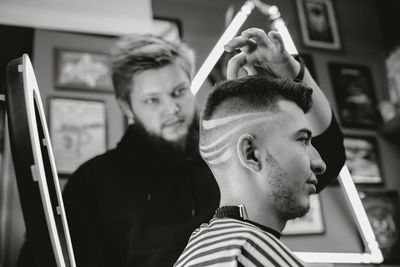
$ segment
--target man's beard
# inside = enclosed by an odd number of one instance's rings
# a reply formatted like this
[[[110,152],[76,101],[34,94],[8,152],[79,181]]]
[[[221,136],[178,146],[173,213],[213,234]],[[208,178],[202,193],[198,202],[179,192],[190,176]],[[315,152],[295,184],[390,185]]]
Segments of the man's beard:
[[[135,124],[136,129],[142,133],[142,137],[144,135],[151,145],[152,145],[157,149],[157,153],[178,160],[192,159],[199,155],[198,147],[199,137],[199,122],[198,117],[199,116],[195,115],[188,129],[188,133],[181,138],[175,141],[169,141],[165,140],[162,136],[147,131],[145,127],[142,122],[136,119]]]
[[[267,163],[272,172],[270,173],[271,183],[269,184],[275,208],[280,219],[285,221],[301,217],[305,215],[309,210],[311,206],[299,202],[299,199],[297,199],[293,189],[298,186],[292,183],[293,179],[281,168],[275,158],[270,154],[267,159]]]

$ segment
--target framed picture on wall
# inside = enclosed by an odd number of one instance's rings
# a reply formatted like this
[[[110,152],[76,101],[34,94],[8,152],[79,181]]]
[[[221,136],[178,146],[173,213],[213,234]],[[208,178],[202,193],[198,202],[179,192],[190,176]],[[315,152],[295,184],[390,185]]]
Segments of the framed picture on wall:
[[[376,238],[384,258],[384,263],[400,263],[400,231],[399,202],[398,193],[392,189],[387,191],[361,191],[359,194],[370,222]]]
[[[394,103],[400,104],[400,46],[398,46],[390,52],[390,53],[385,60],[386,70],[386,75],[388,83],[388,89],[390,100],[393,104]]]
[[[331,0],[296,0],[297,7],[302,37],[303,41],[305,45],[311,47],[335,50],[341,49],[341,43],[339,34],[334,10],[333,5]]]
[[[346,164],[348,168],[355,184],[378,184],[383,183],[382,175],[382,171],[380,166],[380,162],[376,138],[373,137],[345,136],[344,141],[345,152],[347,159]]]
[[[176,18],[158,17],[157,15],[153,20],[153,24],[152,28],[153,34],[160,36],[169,41],[178,41],[182,38],[183,34],[182,24],[180,20]]]
[[[49,128],[53,149],[57,170],[61,174],[68,175],[75,171],[77,167],[87,160],[106,151],[107,145],[106,104],[102,101],[54,97],[49,100]]]
[[[93,91],[113,92],[113,88],[111,80],[111,76],[109,60],[109,56],[107,53],[88,51],[80,51],[71,49],[55,48],[55,87],[63,89],[88,90]]]
[[[310,195],[310,209],[308,213],[303,217],[291,220],[288,221],[284,230],[282,233],[284,235],[292,235],[315,234],[322,234],[325,230],[323,217],[321,203],[319,195],[315,194]]]
[[[381,121],[380,114],[378,110],[376,97],[372,79],[371,72],[368,66],[351,64],[333,63],[332,62],[328,64],[332,85],[338,106],[340,121],[344,127],[359,128],[376,128]]]

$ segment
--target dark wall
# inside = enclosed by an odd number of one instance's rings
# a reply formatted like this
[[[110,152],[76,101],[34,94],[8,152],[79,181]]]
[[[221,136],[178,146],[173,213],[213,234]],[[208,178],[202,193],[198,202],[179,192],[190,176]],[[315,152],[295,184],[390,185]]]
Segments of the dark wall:
[[[24,53],[29,54],[27,55],[32,56],[33,40],[33,34],[34,30],[31,28],[20,27],[16,27],[4,25],[0,25],[0,36],[2,36],[2,40],[0,43],[0,92],[4,92],[6,81],[5,77],[6,69],[8,62],[15,58],[20,57]]]
[[[400,35],[396,29],[397,26],[400,25],[400,18],[399,14],[400,8],[400,1],[394,0],[384,0],[386,1],[375,0],[376,9],[379,17],[380,22],[382,26],[381,28],[383,37],[383,41],[386,51],[391,51],[396,47],[400,45]]]

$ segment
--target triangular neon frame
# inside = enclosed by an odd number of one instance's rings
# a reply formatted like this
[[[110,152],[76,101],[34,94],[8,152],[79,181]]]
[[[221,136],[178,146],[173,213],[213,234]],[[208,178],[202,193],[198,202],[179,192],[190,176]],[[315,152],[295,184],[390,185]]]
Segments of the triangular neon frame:
[[[364,208],[360,199],[353,181],[347,166],[343,166],[338,178],[339,182],[348,203],[356,225],[363,242],[365,251],[361,253],[340,253],[318,252],[294,252],[298,257],[304,261],[310,263],[351,263],[374,264],[378,264],[383,262],[383,257]],[[246,1],[220,38],[202,65],[192,81],[191,90],[194,95],[196,94],[218,60],[224,51],[223,46],[236,35],[240,28],[256,6],[264,14],[268,16],[272,21],[272,25],[281,35],[290,54],[297,54],[297,50],[293,42],[277,7],[265,4],[258,0]]]

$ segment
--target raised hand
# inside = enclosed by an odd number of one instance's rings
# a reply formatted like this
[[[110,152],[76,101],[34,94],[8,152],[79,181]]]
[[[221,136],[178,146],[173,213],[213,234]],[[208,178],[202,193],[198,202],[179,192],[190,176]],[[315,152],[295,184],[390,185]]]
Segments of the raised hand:
[[[239,49],[241,52],[230,59],[227,68],[227,78],[232,79],[238,77],[240,69],[245,69],[248,74],[256,74],[263,70],[274,73],[277,76],[282,77],[295,78],[300,68],[299,64],[286,50],[282,38],[278,32],[272,31],[267,34],[262,30],[257,28],[251,28],[242,32],[240,36],[234,38],[226,44],[224,48],[228,52]]]

